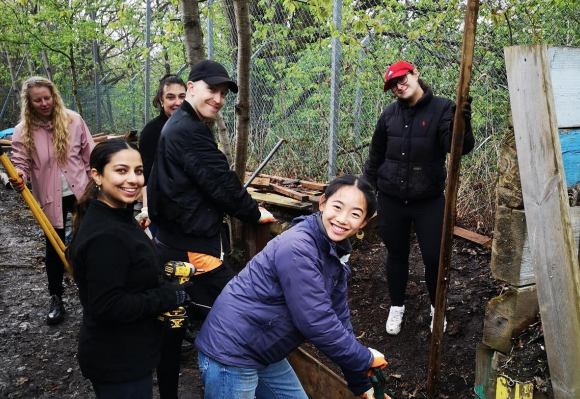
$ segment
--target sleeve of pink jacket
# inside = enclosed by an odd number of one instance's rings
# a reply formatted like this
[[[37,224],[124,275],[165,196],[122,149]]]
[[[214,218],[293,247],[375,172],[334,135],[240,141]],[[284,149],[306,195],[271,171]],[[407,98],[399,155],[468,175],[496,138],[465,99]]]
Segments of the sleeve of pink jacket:
[[[30,175],[31,159],[28,154],[26,150],[22,141],[22,127],[19,123],[15,128],[13,135],[12,142],[12,153],[11,160],[16,170],[23,173],[23,179],[26,184]]]

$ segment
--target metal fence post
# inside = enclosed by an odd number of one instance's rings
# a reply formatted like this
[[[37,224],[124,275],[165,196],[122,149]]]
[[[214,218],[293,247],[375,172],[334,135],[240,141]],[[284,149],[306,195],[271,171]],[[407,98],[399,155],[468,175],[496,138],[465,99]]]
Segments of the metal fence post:
[[[362,65],[366,57],[365,49],[368,45],[371,40],[372,34],[368,33],[364,38],[361,43],[362,48],[359,53],[360,55],[360,64],[358,68],[357,81],[356,94],[354,108],[354,137],[355,145],[358,146],[360,137],[360,117],[362,101],[362,95],[359,76],[360,76],[364,69]]]
[[[92,43],[93,47],[94,76],[95,93],[96,109],[96,126],[97,134],[101,132],[101,119],[100,104],[101,106],[100,89],[99,74],[98,65],[99,61],[98,44],[95,38]],[[96,11],[91,11],[91,18],[94,22],[96,19]]]
[[[209,61],[214,59],[214,55],[213,24],[213,20],[211,14],[213,2],[213,0],[209,0],[208,3],[207,27],[207,35],[208,53],[208,57]]]
[[[328,160],[328,180],[330,181],[336,176],[337,170],[337,152],[338,138],[339,116],[340,66],[340,37],[334,37],[332,40],[331,77],[330,96],[330,118],[329,141],[328,145],[329,149]],[[336,29],[340,32],[342,12],[342,0],[333,0],[333,22]]]
[[[147,54],[145,66],[145,118],[144,122],[145,124],[149,121],[150,117],[150,108],[149,104],[150,90],[150,52],[151,48],[150,35],[151,13],[151,7],[150,0],[146,0],[146,47],[149,51]]]

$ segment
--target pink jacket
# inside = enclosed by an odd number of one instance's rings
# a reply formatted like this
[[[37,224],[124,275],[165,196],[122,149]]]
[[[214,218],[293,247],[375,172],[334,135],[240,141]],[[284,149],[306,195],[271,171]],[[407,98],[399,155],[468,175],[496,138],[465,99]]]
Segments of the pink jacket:
[[[32,184],[32,193],[54,228],[64,228],[62,209],[62,188],[61,173],[63,173],[76,198],[80,198],[89,179],[90,169],[89,164],[90,154],[95,145],[87,126],[81,116],[68,110],[69,117],[73,120],[69,122],[69,151],[66,164],[61,167],[56,161],[52,137],[53,127],[51,121],[45,125],[34,126],[33,130],[35,150],[31,156],[27,154],[22,141],[22,122],[15,127],[12,142],[12,161],[16,169],[23,173],[24,182],[30,180]]]

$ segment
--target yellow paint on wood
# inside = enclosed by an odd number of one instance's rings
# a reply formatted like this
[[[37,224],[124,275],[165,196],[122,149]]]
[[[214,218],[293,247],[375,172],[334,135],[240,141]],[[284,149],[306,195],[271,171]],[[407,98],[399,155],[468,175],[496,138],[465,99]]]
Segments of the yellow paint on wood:
[[[499,376],[497,380],[496,399],[533,399],[533,383],[529,382],[527,383],[517,382],[502,376]]]

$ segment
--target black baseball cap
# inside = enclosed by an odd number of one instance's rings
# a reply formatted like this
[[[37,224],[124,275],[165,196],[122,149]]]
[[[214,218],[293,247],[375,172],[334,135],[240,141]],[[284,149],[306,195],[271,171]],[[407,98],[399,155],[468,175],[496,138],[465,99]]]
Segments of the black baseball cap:
[[[236,83],[232,81],[226,69],[220,63],[210,60],[203,60],[194,65],[191,70],[187,80],[193,82],[201,80],[210,85],[216,85],[224,83],[228,83],[228,87],[233,93],[238,93],[238,87]]]

